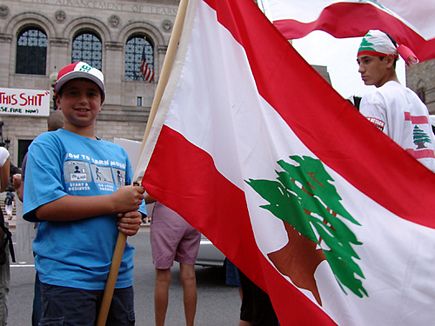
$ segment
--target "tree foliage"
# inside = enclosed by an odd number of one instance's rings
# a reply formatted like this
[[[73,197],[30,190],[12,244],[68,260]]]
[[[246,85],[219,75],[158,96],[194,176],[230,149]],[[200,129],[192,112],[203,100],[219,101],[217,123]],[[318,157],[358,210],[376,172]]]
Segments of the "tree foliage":
[[[362,245],[345,222],[360,225],[350,214],[341,203],[342,199],[338,193],[332,181],[334,181],[325,169],[321,161],[307,156],[289,156],[295,163],[291,164],[283,160],[277,162],[282,169],[281,171],[275,171],[277,175],[276,180],[250,179],[246,182],[269,204],[259,206],[269,211],[275,216],[293,226],[295,230],[320,246],[341,288],[346,293],[343,286],[349,289],[358,297],[369,296],[361,281],[365,278],[362,270],[355,261],[361,259],[353,247]]]
[[[419,148],[426,148],[424,145],[424,143],[431,143],[431,140],[429,136],[421,129],[416,125],[415,124],[413,131],[413,137],[414,145],[415,143],[418,147]]]

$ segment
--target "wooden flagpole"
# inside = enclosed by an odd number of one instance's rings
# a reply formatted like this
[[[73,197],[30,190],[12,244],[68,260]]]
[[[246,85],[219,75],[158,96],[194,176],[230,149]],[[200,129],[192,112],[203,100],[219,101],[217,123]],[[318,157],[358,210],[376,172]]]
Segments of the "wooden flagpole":
[[[177,51],[179,41],[181,36],[188,3],[188,0],[181,0],[179,6],[175,20],[173,30],[169,41],[167,53],[166,53],[159,80],[156,89],[145,131],[141,147],[141,153],[150,132],[151,126],[154,120],[170,75]],[[126,243],[126,234],[119,232],[112,259],[112,262],[108,278],[106,284],[100,309],[96,326],[105,326],[113,295],[116,282]]]

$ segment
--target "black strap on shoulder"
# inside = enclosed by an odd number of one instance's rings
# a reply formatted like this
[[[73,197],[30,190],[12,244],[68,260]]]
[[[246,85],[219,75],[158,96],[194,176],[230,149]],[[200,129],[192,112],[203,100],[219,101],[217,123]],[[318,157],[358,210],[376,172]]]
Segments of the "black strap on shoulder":
[[[0,221],[0,227],[6,235],[6,241],[8,242],[10,255],[13,262],[16,262],[15,254],[12,239],[12,235],[8,228],[5,225],[5,224]]]

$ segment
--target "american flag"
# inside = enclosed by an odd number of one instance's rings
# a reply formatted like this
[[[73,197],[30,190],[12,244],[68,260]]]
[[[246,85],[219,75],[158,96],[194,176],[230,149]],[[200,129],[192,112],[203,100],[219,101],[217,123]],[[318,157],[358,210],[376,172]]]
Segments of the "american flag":
[[[154,73],[153,66],[152,64],[147,62],[145,53],[145,49],[146,47],[144,45],[143,49],[141,61],[140,66],[140,71],[143,76],[145,81],[148,82],[153,82],[154,80]]]

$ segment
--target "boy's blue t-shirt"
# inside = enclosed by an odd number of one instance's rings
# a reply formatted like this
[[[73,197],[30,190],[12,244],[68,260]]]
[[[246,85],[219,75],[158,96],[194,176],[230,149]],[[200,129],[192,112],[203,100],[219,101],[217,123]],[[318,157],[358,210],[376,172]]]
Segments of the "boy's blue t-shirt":
[[[49,222],[36,219],[35,210],[39,207],[67,195],[84,196],[106,195],[116,191],[119,187],[131,184],[131,167],[127,154],[123,148],[110,142],[87,138],[62,129],[42,134],[33,141],[29,148],[24,189],[24,202],[23,215],[26,220],[39,223],[37,235],[33,243],[33,249],[36,255],[35,265],[42,283],[91,290],[103,290],[106,282],[118,233],[116,215],[99,216],[70,222]],[[133,282],[133,262],[134,248],[127,243],[120,267],[116,288],[123,288],[131,286]]]

